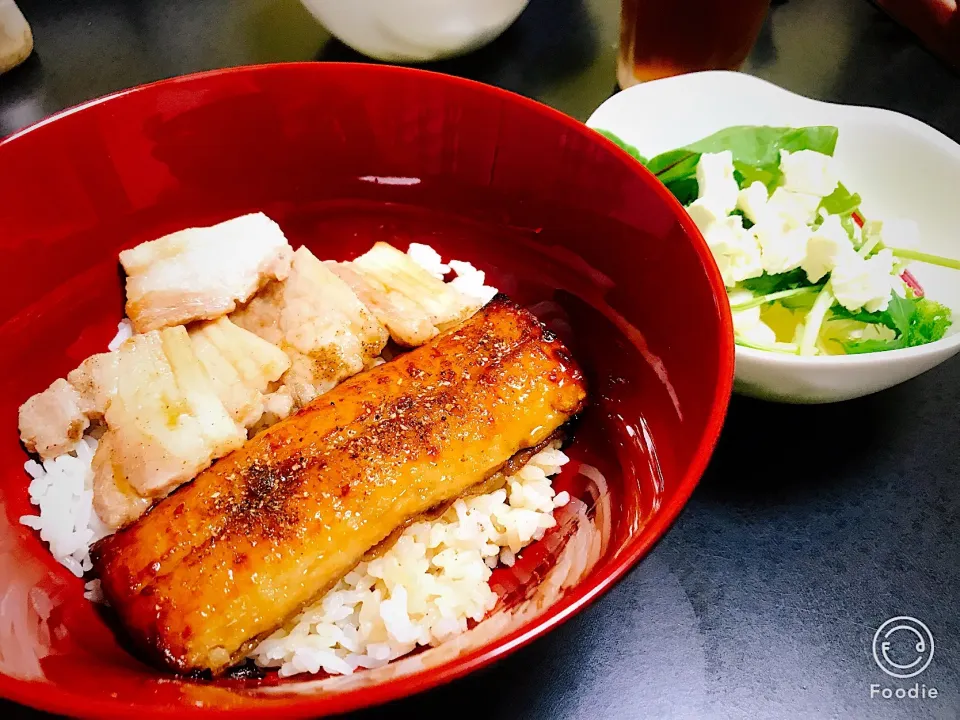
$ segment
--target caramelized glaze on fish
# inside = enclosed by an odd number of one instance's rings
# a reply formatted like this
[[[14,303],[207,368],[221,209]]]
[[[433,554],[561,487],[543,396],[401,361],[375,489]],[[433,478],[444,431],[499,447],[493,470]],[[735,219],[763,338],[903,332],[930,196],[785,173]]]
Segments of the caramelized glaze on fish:
[[[466,493],[502,468],[516,453],[540,444],[584,406],[586,393],[581,372],[566,350],[531,314],[500,296],[463,325],[394,360],[351,378],[282,422],[261,433],[158,504],[135,524],[99,542],[91,554],[105,594],[133,640],[156,661],[177,672],[208,670],[218,674],[242,658],[255,643],[333,585],[367,553],[408,520]]]

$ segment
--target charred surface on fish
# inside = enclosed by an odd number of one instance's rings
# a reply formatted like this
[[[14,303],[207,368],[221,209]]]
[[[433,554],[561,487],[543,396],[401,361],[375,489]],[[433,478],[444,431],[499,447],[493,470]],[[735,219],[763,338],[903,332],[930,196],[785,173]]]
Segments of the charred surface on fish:
[[[291,417],[261,433],[158,504],[138,522],[95,545],[92,557],[105,594],[130,634],[156,661],[180,673],[207,669],[216,674],[243,658],[252,646],[341,578],[370,550],[408,520],[461,495],[502,468],[518,452],[538,445],[584,406],[586,393],[580,370],[558,339],[547,339],[541,324],[529,313],[501,296],[465,323],[424,346],[344,382]]]

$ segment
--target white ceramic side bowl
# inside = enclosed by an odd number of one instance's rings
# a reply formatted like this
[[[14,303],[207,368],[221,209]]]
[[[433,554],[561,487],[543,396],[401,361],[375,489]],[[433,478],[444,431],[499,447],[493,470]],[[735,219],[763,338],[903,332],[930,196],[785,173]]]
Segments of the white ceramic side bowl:
[[[529,0],[302,0],[305,7],[335,36],[347,45],[367,56],[389,62],[421,62],[439,59],[469,52],[491,42],[519,17]]]
[[[645,83],[616,94],[597,109],[587,122],[590,127],[611,131],[648,157],[690,143],[727,127],[737,125],[805,126],[830,124],[840,129],[835,155],[843,184],[862,195],[865,216],[913,218],[920,226],[922,251],[960,258],[960,146],[935,129],[902,114],[875,108],[830,104],[799,96],[753,76],[729,72],[701,72]],[[936,366],[960,351],[960,272],[914,262],[910,269],[929,296],[954,310],[954,325],[944,339],[921,347],[858,355],[822,357],[799,357],[736,347],[736,391],[750,396],[791,403],[827,403],[863,396],[894,386]]]

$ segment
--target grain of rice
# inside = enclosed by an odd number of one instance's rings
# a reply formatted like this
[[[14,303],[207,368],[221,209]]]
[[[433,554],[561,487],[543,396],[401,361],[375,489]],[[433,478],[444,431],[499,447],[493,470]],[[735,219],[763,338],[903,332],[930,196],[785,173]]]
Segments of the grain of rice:
[[[118,328],[116,336],[111,341],[108,345],[108,348],[111,352],[117,350],[123,342],[133,336],[133,328],[132,323],[128,318],[124,317],[118,324]]]
[[[495,287],[485,285],[485,273],[477,269],[470,263],[456,260],[451,260],[448,266],[456,273],[456,277],[449,284],[469,297],[476,298],[485,305],[499,292]]]
[[[435,249],[428,245],[417,243],[411,243],[408,248],[407,255],[418,265],[438,279],[443,280],[445,275],[450,271],[450,266],[442,262],[441,256],[437,253]]]

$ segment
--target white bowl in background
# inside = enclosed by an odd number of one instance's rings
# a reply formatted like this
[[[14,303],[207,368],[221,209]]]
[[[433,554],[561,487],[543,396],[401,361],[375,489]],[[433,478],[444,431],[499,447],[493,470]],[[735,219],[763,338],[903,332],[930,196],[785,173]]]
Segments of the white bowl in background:
[[[646,158],[687,144],[733,125],[809,126],[830,124],[840,129],[835,155],[843,184],[863,197],[862,212],[868,217],[900,217],[914,219],[920,226],[922,251],[960,258],[960,146],[938,131],[908,116],[882,109],[826,103],[799,96],[760,79],[740,73],[716,71],[695,73],[641,84],[616,94],[600,106],[586,122],[589,126],[610,131],[637,148]],[[954,310],[954,324],[944,339],[924,346],[869,354],[805,358],[736,346],[736,391],[759,398],[794,403],[826,403],[859,397],[888,388],[928,370],[960,352],[960,272],[914,262],[910,269],[929,297]]]
[[[513,23],[527,5],[529,0],[301,0],[308,11],[338,39],[358,52],[373,58],[390,62],[421,62],[439,59],[469,52],[491,42]]]

